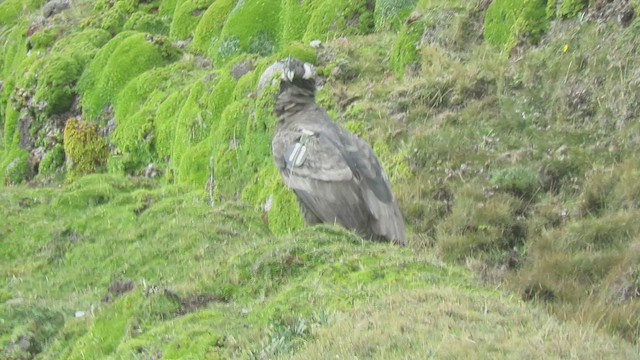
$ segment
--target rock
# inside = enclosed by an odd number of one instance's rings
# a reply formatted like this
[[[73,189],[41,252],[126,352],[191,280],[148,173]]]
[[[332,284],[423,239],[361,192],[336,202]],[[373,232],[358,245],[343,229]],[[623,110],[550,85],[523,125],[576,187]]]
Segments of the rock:
[[[47,18],[51,17],[69,8],[70,6],[70,0],[51,0],[44,5],[42,9],[44,17]]]

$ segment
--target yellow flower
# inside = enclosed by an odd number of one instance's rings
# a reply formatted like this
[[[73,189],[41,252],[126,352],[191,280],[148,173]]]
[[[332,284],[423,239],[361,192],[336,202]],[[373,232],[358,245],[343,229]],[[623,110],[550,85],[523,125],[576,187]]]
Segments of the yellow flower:
[[[569,47],[568,43],[567,45],[566,43],[562,48],[562,52],[565,53],[568,51]]]

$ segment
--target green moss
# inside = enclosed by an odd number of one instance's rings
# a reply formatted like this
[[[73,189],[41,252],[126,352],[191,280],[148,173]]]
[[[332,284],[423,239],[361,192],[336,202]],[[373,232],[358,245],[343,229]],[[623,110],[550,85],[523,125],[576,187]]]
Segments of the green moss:
[[[138,0],[122,0],[108,1],[100,0],[95,3],[94,8],[94,15],[84,19],[82,25],[85,27],[96,27],[105,30],[114,35],[121,32],[130,15],[136,11],[138,7]]]
[[[537,43],[548,26],[548,21],[546,13],[546,8],[547,2],[544,0],[525,0],[524,2],[516,0],[497,0],[491,3],[485,14],[484,25],[484,37],[486,41],[503,49],[508,52],[516,45],[518,41],[526,40]]]
[[[247,202],[254,205],[258,210],[264,212],[264,218],[268,225],[271,231],[277,234],[289,233],[300,228],[304,225],[296,195],[291,190],[286,188],[282,182],[280,175],[272,158],[267,158],[262,165],[262,170],[255,175],[248,184],[242,194],[242,199]]]
[[[185,0],[177,3],[173,16],[170,28],[170,33],[173,38],[184,39],[190,36],[196,28],[203,14],[212,3],[214,3],[214,0]]]
[[[174,14],[177,5],[180,0],[161,0],[158,12],[159,15],[163,17],[172,18]]]
[[[184,151],[179,163],[176,179],[178,183],[185,184],[193,188],[200,189],[205,189],[210,177],[214,176],[212,165],[213,164],[212,149],[211,143],[208,141],[203,141],[191,147]],[[226,179],[222,177],[221,181],[226,181]]]
[[[156,148],[158,134],[156,118],[159,107],[173,92],[179,92],[185,87],[185,83],[195,78],[199,74],[191,62],[179,62],[164,67],[152,69],[141,74],[128,83],[119,94],[114,103],[115,111],[116,128],[112,135],[112,142],[123,156],[110,158],[114,163],[109,167],[128,173],[135,172],[150,163],[160,163],[165,161],[166,155],[159,157]],[[175,112],[170,121],[175,122]]]
[[[29,39],[29,42],[33,49],[46,49],[52,45],[63,31],[60,27],[47,27],[31,35]]]
[[[100,137],[98,127],[94,124],[80,120],[74,117],[67,120],[64,131],[64,149],[70,170],[77,174],[85,174],[95,172],[105,165],[109,151],[105,140]]]
[[[415,7],[418,1],[419,0],[376,0],[375,5],[374,17],[375,19],[375,27],[377,31],[393,28],[399,28],[405,18]]]
[[[374,29],[374,20],[372,2],[365,0],[348,1],[342,0],[326,0],[319,3],[310,18],[303,40],[308,41],[316,39],[327,40],[335,36],[344,36],[371,33]]]
[[[206,54],[212,58],[214,58],[223,28],[229,14],[236,5],[237,0],[217,0],[208,7],[195,29],[193,41],[189,45],[197,52]]]
[[[305,33],[310,19],[315,7],[316,7],[319,2],[309,1],[287,0],[282,0],[281,5],[281,12],[280,16],[282,29],[281,32],[281,42],[285,45],[297,40],[301,40]]]
[[[37,117],[43,121],[49,116],[62,113],[70,109],[76,95],[75,85],[89,60],[95,55],[98,49],[108,41],[109,35],[106,31],[95,29],[91,29],[69,35],[55,44],[48,55],[32,65],[30,75],[21,81],[22,86],[26,88],[35,86],[35,91],[33,99],[36,103],[44,105]]]
[[[63,313],[55,309],[29,301],[22,301],[17,304],[0,305],[0,310],[3,315],[3,321],[0,327],[0,340],[5,340],[3,335],[10,335],[11,346],[4,341],[0,342],[3,347],[3,357],[10,359],[23,359],[30,358],[39,353],[47,346],[47,342],[53,339],[62,327],[65,321]],[[20,340],[29,342],[29,347],[19,346],[15,346]]]
[[[65,154],[63,145],[57,143],[51,150],[46,153],[39,164],[38,173],[44,176],[48,176],[54,174],[58,169],[62,168],[65,162]]]
[[[279,24],[277,20],[280,13],[280,1],[276,0],[247,0],[241,6],[237,6],[230,14],[227,21],[222,29],[221,38],[218,44],[216,59],[217,64],[223,64],[240,53],[245,52],[263,55],[269,55],[277,48],[280,29]]]
[[[237,198],[252,174],[243,164],[240,155],[244,147],[252,147],[249,143],[245,142],[245,132],[250,116],[248,104],[248,100],[233,102],[226,107],[214,127],[210,139],[214,150],[215,192],[216,198]]]
[[[119,298],[110,306],[102,310],[98,315],[88,332],[78,340],[74,349],[70,356],[71,359],[79,359],[83,358],[85,353],[89,353],[97,357],[103,357],[114,352],[119,344],[132,329],[135,324],[130,322],[135,310],[138,309],[143,299],[140,291],[135,291]]]
[[[0,23],[4,26],[10,26],[14,24],[22,18],[28,11],[39,8],[46,1],[42,0],[4,0],[0,5]]]
[[[291,56],[300,60],[306,62],[313,64],[317,63],[317,58],[316,51],[313,47],[300,41],[294,41],[287,44],[279,53],[281,54],[281,58]]]
[[[19,116],[19,112],[16,110],[11,102],[7,102],[5,110],[3,114],[4,126],[4,146],[6,147],[17,146],[17,142],[19,139],[19,135],[17,131],[17,127]]]
[[[106,105],[113,102],[122,88],[130,81],[138,75],[152,68],[164,66],[175,60],[179,53],[165,38],[152,36],[148,34],[126,31],[119,34],[108,43],[98,52],[81,77],[78,86],[82,94],[81,101],[84,115],[89,119],[95,119],[104,109]]]
[[[0,165],[0,176],[2,176],[2,183],[5,185],[13,185],[21,183],[30,179],[34,173],[29,158],[29,153],[17,147],[5,153],[2,163]]]
[[[172,159],[172,149],[176,131],[176,116],[180,111],[189,95],[189,87],[185,87],[172,93],[159,106],[155,118],[155,128],[156,132],[155,145],[156,153],[159,158],[168,160],[177,163],[177,159]]]
[[[138,11],[131,15],[123,26],[123,30],[132,30],[154,34],[169,35],[169,25],[160,17],[156,15],[149,14],[144,12]]]
[[[171,158],[175,161],[182,161],[188,149],[204,140],[209,134],[211,123],[211,119],[205,108],[208,86],[213,85],[201,80],[191,86],[189,95],[175,118],[175,137],[172,143],[172,153]]]

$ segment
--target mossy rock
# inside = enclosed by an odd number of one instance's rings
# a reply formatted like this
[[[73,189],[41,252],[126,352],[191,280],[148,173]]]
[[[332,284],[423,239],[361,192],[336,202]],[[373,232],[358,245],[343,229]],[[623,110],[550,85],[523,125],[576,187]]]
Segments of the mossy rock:
[[[97,125],[73,117],[67,120],[64,131],[64,149],[69,169],[76,174],[85,174],[95,172],[104,166],[106,163],[109,152],[106,141],[102,139],[99,133],[99,129]]]
[[[194,37],[190,45],[192,49],[199,53],[207,54],[209,57],[214,58],[216,53],[218,43],[225,23],[229,14],[236,5],[237,0],[217,0],[211,4],[202,16],[195,29],[194,33]]]
[[[280,32],[279,24],[277,20],[280,14],[280,0],[247,0],[233,10],[228,17],[228,19],[223,28],[217,50],[216,61],[219,64],[223,64],[241,53],[250,53],[259,54],[265,56],[274,52],[278,45]]]
[[[303,40],[308,41],[316,39],[327,40],[333,37],[338,36],[360,35],[370,33],[374,31],[374,3],[370,1],[366,0],[344,1],[346,0],[325,0],[317,4],[309,21]]]
[[[82,94],[81,101],[84,115],[89,119],[95,119],[104,109],[106,105],[112,103],[125,85],[134,78],[144,72],[151,69],[164,66],[176,60],[180,52],[163,37],[131,31],[126,31],[119,34],[101,48],[87,68],[80,79],[78,86]]]
[[[549,24],[546,12],[547,0],[497,0],[492,2],[485,13],[484,26],[484,37],[488,43],[492,44],[501,48],[508,52],[520,41],[529,41],[533,43],[537,43],[546,30]]]
[[[173,38],[184,39],[190,36],[197,27],[200,20],[207,9],[215,0],[185,0],[177,3],[173,15],[172,22],[170,28],[170,33]]]

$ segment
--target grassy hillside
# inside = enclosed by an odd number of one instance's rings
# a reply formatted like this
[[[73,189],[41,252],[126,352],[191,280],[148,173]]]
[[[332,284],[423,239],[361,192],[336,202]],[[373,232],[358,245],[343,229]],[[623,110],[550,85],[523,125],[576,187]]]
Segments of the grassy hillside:
[[[632,358],[638,349],[620,340],[574,323],[563,323],[505,293],[476,286],[466,270],[441,263],[428,253],[368,242],[333,226],[308,228],[283,236],[272,235],[254,210],[233,202],[212,209],[207,194],[177,186],[159,186],[155,182],[108,175],[89,175],[64,188],[8,189],[2,192],[0,205],[6,220],[0,228],[3,239],[1,268],[6,280],[0,290],[2,315],[0,330],[3,357],[15,359],[32,358],[133,358],[312,358],[343,357],[399,358],[416,357],[455,358],[482,355],[486,358],[537,358],[540,353],[551,358]]]
[[[640,69],[634,61],[640,48],[639,1],[498,0],[465,3],[447,0],[317,0],[304,2],[284,0],[184,0],[2,1],[0,5],[0,206],[6,219],[0,227],[2,275],[0,337],[3,356],[18,358],[93,358],[312,357],[331,355],[383,358],[430,354],[439,359],[483,354],[490,358],[538,357],[541,352],[551,358],[634,358],[640,342],[640,244],[639,207]],[[272,113],[274,85],[256,95],[258,76],[274,61],[290,55],[315,63],[323,82],[317,99],[335,119],[370,143],[385,166],[407,223],[410,246],[406,249],[365,242],[337,228],[304,228],[294,195],[283,186],[270,154],[270,142],[276,119]],[[310,47],[310,40],[322,40],[319,48]]]

